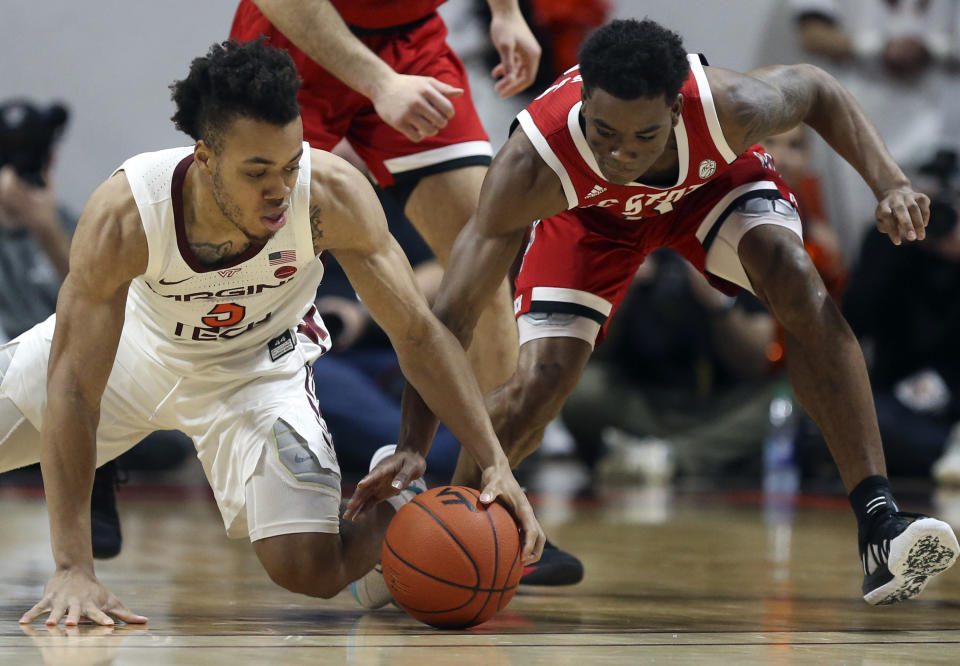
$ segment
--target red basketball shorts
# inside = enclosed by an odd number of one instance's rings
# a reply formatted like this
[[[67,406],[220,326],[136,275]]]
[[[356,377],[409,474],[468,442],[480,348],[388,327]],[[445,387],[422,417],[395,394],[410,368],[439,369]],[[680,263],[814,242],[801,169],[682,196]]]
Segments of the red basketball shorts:
[[[787,186],[771,171],[767,178],[735,183],[731,188],[726,182],[704,186],[671,212],[643,220],[626,220],[598,208],[575,208],[534,224],[515,283],[514,309],[519,321],[521,343],[541,337],[579,337],[592,344],[604,338],[609,320],[623,300],[641,263],[651,251],[668,246],[683,256],[723,292],[734,295],[741,288],[753,290],[736,252],[741,238],[750,230],[765,223],[788,227],[802,240],[800,219]]]
[[[345,136],[364,161],[379,185],[386,186],[462,166],[491,163],[492,149],[473,104],[464,65],[446,43],[447,28],[438,14],[433,14],[413,24],[372,34],[362,30],[358,38],[398,73],[433,77],[448,84],[464,89],[464,94],[451,100],[456,113],[438,134],[415,143],[382,121],[367,98],[353,90],[308,58],[268,22],[250,1],[244,0],[238,9],[231,31],[231,38],[241,41],[256,39],[262,34],[268,36],[272,45],[287,49],[296,65],[303,82],[299,95],[305,138],[316,149],[330,150]]]

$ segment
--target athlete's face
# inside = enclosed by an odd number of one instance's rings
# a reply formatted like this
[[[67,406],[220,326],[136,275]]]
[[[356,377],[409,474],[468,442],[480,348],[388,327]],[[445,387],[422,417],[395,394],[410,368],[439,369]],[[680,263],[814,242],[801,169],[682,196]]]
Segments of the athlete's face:
[[[291,193],[298,177],[299,161],[303,151],[302,144],[303,130],[300,118],[282,126],[242,117],[235,120],[224,132],[222,138],[222,149],[219,154],[211,152],[206,156],[206,171],[210,174],[214,199],[224,216],[252,242],[264,243],[286,224]]]
[[[585,124],[585,132],[587,141],[604,177],[612,183],[623,184],[631,182],[643,176],[663,154],[674,127],[678,121],[682,107],[682,96],[678,95],[671,104],[662,96],[624,100],[616,97],[599,88],[595,88],[587,93],[585,89],[581,111]]]

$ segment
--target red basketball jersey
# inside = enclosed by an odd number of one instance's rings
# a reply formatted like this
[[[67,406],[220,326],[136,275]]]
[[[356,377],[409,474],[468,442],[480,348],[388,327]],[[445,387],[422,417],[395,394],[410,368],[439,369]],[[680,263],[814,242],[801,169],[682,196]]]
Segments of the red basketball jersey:
[[[516,117],[539,155],[560,179],[569,209],[534,225],[515,284],[515,312],[518,316],[530,311],[576,313],[591,311],[586,316],[604,324],[597,340],[602,339],[608,320],[622,300],[639,265],[650,252],[663,247],[673,248],[706,276],[716,288],[734,294],[740,287],[706,271],[707,255],[729,214],[743,201],[751,198],[782,199],[795,205],[795,197],[774,168],[773,160],[758,144],[736,155],[724,138],[707,78],[699,56],[689,55],[690,72],[681,90],[684,100],[680,119],[673,129],[678,153],[677,183],[664,187],[635,182],[619,186],[604,179],[579,123],[582,81],[577,67],[570,69]]]
[[[681,89],[683,100],[681,116],[674,129],[679,161],[677,183],[661,187],[635,182],[624,185],[613,184],[604,178],[579,123],[582,83],[578,67],[574,67],[559,78],[518,115],[519,124],[540,155],[559,177],[570,208],[598,208],[611,215],[626,220],[639,220],[671,212],[688,195],[732,169],[738,156],[728,145],[723,135],[709,85],[699,56],[690,54],[690,74]],[[756,166],[765,168],[768,157],[757,154]],[[745,152],[756,150],[762,153],[762,148],[756,147]]]

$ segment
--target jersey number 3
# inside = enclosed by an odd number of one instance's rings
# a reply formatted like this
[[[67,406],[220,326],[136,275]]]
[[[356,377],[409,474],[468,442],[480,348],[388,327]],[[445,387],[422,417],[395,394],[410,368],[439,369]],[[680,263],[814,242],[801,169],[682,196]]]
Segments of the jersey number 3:
[[[204,316],[201,320],[204,325],[211,328],[215,328],[235,325],[242,321],[245,315],[245,307],[234,303],[220,303],[210,310],[207,316]]]

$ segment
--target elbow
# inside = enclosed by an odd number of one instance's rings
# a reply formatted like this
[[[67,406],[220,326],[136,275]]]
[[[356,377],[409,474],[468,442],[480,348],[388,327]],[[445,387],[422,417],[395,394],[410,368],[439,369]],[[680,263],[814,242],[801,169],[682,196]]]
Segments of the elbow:
[[[795,78],[807,92],[803,94],[805,111],[802,121],[822,135],[835,123],[838,110],[845,107],[844,99],[847,93],[833,76],[819,66],[807,63],[791,65],[792,74]]]
[[[403,330],[402,334],[397,336],[391,336],[391,342],[399,360],[402,365],[412,359],[422,359],[428,356],[441,342],[445,330],[440,322],[425,309],[423,316],[411,320]]]

